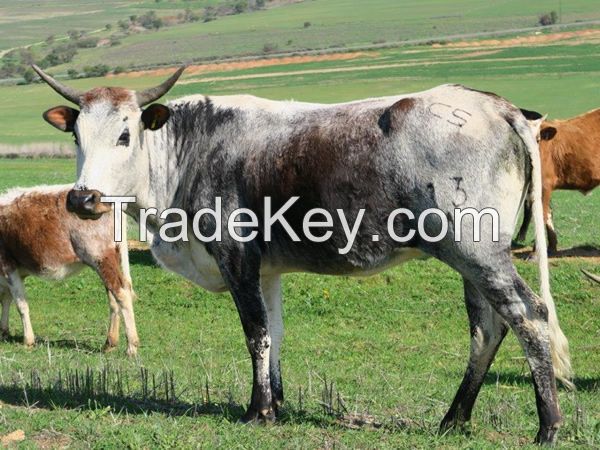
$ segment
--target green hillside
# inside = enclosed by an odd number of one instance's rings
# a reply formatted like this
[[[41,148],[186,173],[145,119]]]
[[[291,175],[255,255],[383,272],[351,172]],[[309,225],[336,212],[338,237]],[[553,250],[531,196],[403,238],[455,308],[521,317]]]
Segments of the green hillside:
[[[529,46],[513,48],[495,47],[474,51],[470,48],[433,48],[428,46],[410,47],[358,53],[354,59],[312,62],[197,74],[185,74],[166,99],[194,93],[202,93],[211,95],[248,93],[274,99],[291,99],[316,102],[334,102],[417,91],[445,83],[461,83],[500,94],[521,106],[547,113],[552,117],[569,117],[600,106],[600,51],[595,41],[572,45],[576,42],[567,41],[561,44]],[[24,86],[0,86],[0,113],[4,118],[0,123],[0,144],[23,144],[35,142],[69,142],[72,138],[67,134],[60,133],[42,121],[41,112],[65,101],[43,83]],[[159,82],[164,76],[70,80],[69,84],[84,90],[99,85],[122,85],[135,89],[146,87]]]
[[[560,23],[600,20],[600,3],[592,0],[572,0],[568,2],[537,0],[528,1],[508,0],[489,2],[478,0],[435,0],[417,1],[395,0],[343,0],[265,1],[266,9],[219,17],[206,23],[202,20],[162,27],[157,31],[140,31],[138,26],[125,32],[119,31],[118,22],[155,9],[157,17],[173,18],[188,8],[200,18],[207,5],[225,6],[239,3],[233,0],[148,0],[128,2],[118,0],[69,2],[63,1],[18,1],[0,0],[0,50],[43,41],[51,34],[55,34],[55,42],[49,46],[43,43],[32,47],[34,59],[39,60],[54,47],[70,41],[61,39],[70,28],[92,32],[95,38],[113,38],[116,44],[90,48],[79,48],[72,61],[52,68],[58,73],[66,73],[70,67],[81,72],[84,67],[101,63],[113,68],[145,67],[186,61],[321,49],[395,43],[401,41],[533,27],[538,25],[540,15],[555,10]],[[110,31],[104,28],[106,24],[112,25]]]

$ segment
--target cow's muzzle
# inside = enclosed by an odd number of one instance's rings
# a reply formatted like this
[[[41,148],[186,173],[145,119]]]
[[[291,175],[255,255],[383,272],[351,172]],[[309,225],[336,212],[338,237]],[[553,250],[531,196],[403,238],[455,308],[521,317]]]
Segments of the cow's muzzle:
[[[111,205],[107,203],[102,203],[101,200],[102,195],[99,191],[93,190],[71,190],[67,196],[67,210],[84,219],[98,220],[104,213],[111,211]]]

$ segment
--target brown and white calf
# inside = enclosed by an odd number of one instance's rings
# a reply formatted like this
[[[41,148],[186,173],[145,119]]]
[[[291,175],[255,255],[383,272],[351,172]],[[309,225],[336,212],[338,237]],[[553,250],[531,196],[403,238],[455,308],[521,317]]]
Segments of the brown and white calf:
[[[15,302],[23,323],[24,342],[25,346],[33,346],[35,339],[30,320],[23,279],[30,275],[59,280],[77,272],[87,265],[96,271],[106,287],[110,308],[110,324],[104,350],[111,350],[117,345],[119,337],[119,312],[123,315],[128,342],[127,355],[135,355],[139,343],[136,328],[132,303],[134,295],[129,270],[128,252],[126,240],[120,243],[114,242],[114,217],[111,211],[95,221],[82,219],[66,210],[68,192],[72,185],[58,186],[45,186],[23,189],[17,188],[0,195],[0,298],[2,302],[2,312],[0,327],[2,335],[7,336],[9,331],[9,311],[11,300]]]
[[[552,192],[557,189],[578,190],[585,194],[597,187],[600,183],[600,108],[567,120],[561,120],[543,121],[539,134],[543,181],[542,188],[542,197],[544,220],[548,236],[548,248],[550,252],[557,252],[557,237],[552,220],[552,212],[550,206]],[[525,239],[527,231],[531,218],[531,204],[527,201],[524,213],[524,219],[517,238],[520,242]]]

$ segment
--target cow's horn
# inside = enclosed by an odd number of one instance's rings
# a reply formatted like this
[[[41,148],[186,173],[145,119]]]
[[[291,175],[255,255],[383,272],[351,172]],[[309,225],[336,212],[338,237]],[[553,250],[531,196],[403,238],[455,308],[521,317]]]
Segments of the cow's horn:
[[[156,100],[161,97],[169,91],[179,78],[187,66],[184,65],[179,68],[172,76],[159,85],[152,88],[147,89],[141,92],[136,93],[137,102],[140,107],[148,104]]]
[[[584,275],[585,275],[591,280],[595,282],[600,284],[600,276],[595,275],[583,269],[581,269]]]
[[[68,100],[80,106],[80,98],[84,93],[75,89],[62,84],[46,73],[40,68],[37,65],[33,64],[32,67],[35,72],[52,88],[59,94]]]

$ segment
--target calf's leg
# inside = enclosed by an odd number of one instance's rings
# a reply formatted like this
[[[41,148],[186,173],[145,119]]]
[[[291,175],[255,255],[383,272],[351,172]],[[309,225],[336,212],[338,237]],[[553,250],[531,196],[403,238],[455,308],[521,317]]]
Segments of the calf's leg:
[[[470,357],[464,377],[452,404],[440,426],[440,431],[444,432],[455,427],[460,427],[470,420],[473,407],[485,377],[501,343],[507,333],[508,327],[503,319],[494,311],[489,303],[484,299],[471,282],[463,278],[465,298],[470,327],[471,341]]]
[[[543,210],[544,223],[545,223],[548,240],[548,253],[553,254],[557,253],[557,236],[552,219],[552,212],[550,203],[552,190],[547,188],[544,189],[542,198]]]
[[[107,290],[107,295],[109,302],[109,306],[110,310],[109,315],[109,327],[106,341],[103,348],[103,351],[107,352],[112,350],[117,347],[119,339],[120,317],[120,308],[117,301],[111,291]]]
[[[120,259],[118,249],[114,248],[106,253],[98,265],[98,272],[108,291],[112,294],[123,317],[124,325],[128,343],[127,352],[128,356],[133,356],[137,354],[137,349],[139,345],[139,340],[136,327],[133,306],[133,294],[131,286],[125,279],[120,267]],[[114,307],[112,303],[112,299],[109,294],[109,301],[111,309],[111,329],[113,326],[113,317]]]
[[[24,345],[29,347],[33,346],[35,342],[35,338],[30,320],[29,309],[25,293],[25,288],[22,280],[18,273],[15,271],[8,275],[8,284],[10,293],[15,303],[22,320],[24,337],[23,341]]]
[[[8,292],[3,290],[0,293],[0,299],[2,302],[2,313],[0,321],[0,339],[5,339],[9,337],[9,317],[10,307],[12,300]]]

